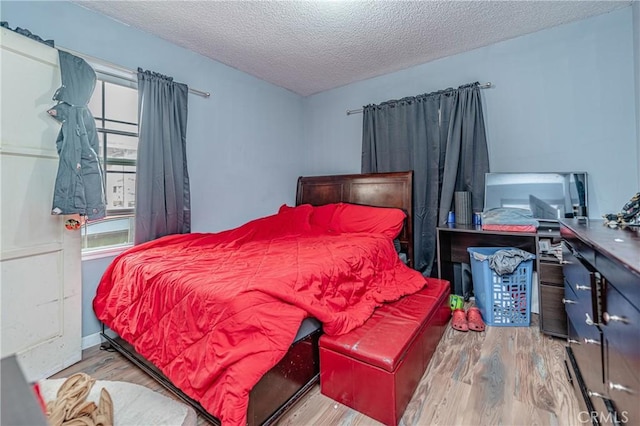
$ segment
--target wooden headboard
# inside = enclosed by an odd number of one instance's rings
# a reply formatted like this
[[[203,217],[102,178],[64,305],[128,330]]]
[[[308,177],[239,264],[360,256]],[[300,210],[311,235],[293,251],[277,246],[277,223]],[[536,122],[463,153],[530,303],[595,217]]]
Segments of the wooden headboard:
[[[304,204],[319,205],[342,202],[380,207],[390,207],[402,209],[407,215],[404,226],[398,238],[400,242],[401,249],[407,256],[408,266],[414,267],[412,189],[413,171],[400,172],[339,175],[298,177],[297,187],[296,205]]]

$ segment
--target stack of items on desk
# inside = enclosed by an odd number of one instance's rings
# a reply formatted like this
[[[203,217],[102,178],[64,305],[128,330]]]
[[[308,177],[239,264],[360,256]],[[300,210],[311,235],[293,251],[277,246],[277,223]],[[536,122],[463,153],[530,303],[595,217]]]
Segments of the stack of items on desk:
[[[538,221],[534,219],[532,213],[529,209],[500,207],[487,210],[482,213],[482,230],[498,231],[521,232],[530,232],[535,233],[539,225]]]

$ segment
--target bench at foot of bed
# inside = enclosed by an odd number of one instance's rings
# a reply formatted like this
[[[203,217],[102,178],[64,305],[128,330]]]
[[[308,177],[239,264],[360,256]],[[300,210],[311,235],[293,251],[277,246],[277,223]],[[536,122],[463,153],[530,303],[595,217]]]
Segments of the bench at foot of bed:
[[[396,425],[402,416],[430,360],[451,316],[449,305],[450,285],[448,281],[430,278],[426,287],[420,291],[377,309],[369,320],[362,326],[344,335],[338,336],[323,335],[320,339],[320,373],[321,393],[387,425]]]

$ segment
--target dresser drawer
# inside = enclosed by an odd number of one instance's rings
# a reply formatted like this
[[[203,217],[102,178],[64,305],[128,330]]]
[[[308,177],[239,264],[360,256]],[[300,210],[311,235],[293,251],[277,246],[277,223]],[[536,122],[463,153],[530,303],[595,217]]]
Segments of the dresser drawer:
[[[591,292],[592,278],[595,272],[592,267],[585,263],[575,256],[571,250],[564,246],[563,249],[563,268],[564,280],[570,284],[576,292]]]
[[[565,287],[570,287],[574,295],[571,299],[577,301],[579,304],[584,306],[584,313],[588,315],[595,322],[597,322],[598,312],[596,298],[597,293],[595,272],[589,265],[584,263],[579,259],[565,246],[563,248],[563,268]]]
[[[592,327],[587,334],[584,333],[585,328],[580,326],[576,327],[570,318],[568,318],[569,347],[571,348],[577,364],[579,367],[579,372],[587,390],[603,395],[607,394],[604,384],[604,372],[602,366],[602,347],[601,343],[602,339],[601,333],[597,327]]]
[[[564,304],[568,321],[570,318],[580,335],[587,337],[591,337],[598,325],[594,315],[593,303],[591,294],[584,291],[578,291],[577,293],[565,278],[564,295],[562,301]]]
[[[549,284],[557,284],[558,286],[562,286],[564,282],[564,277],[562,264],[558,263],[545,262],[541,261],[539,264],[540,271],[539,272],[539,281]]]
[[[602,318],[602,329],[606,337],[610,344],[612,350],[619,352],[622,357],[628,359],[634,370],[640,374],[640,311],[634,306],[614,287],[607,283],[605,295],[606,296]]]
[[[561,337],[567,337],[567,328],[566,311],[563,303],[563,299],[565,295],[564,287],[560,287],[552,285],[547,285],[541,282],[539,287],[540,291],[540,328],[545,333]]]
[[[585,425],[590,424],[595,426],[599,426],[597,420],[593,420],[591,416],[588,414],[594,411],[594,407],[591,398],[584,396],[585,387],[584,382],[580,373],[571,345],[566,347],[566,355],[565,360],[567,371],[566,371],[568,380],[572,386],[579,405],[579,413],[588,413],[584,415],[584,419],[580,419]]]
[[[563,240],[563,261],[564,259],[564,250],[567,245],[571,246],[574,251],[579,252],[585,261],[593,265],[595,262],[595,252],[592,247],[586,244],[570,229],[564,226],[560,229]]]
[[[605,343],[609,356],[609,364],[605,386],[609,397],[613,402],[617,412],[622,421],[630,425],[640,425],[640,405],[639,401],[640,389],[640,380],[638,376],[638,371],[633,369],[627,362],[627,359],[611,353],[609,344],[605,339]]]
[[[609,398],[613,401],[623,420],[628,417],[627,424],[640,424],[640,311],[633,305],[614,287],[607,283],[606,288],[602,319],[602,328],[604,341],[606,370],[605,375],[605,385],[608,389]]]
[[[568,379],[573,388],[579,404],[578,420],[580,425],[605,426],[620,426],[619,418],[622,416],[616,412],[613,403],[609,400],[601,396],[595,394],[589,395],[590,390],[586,387],[575,357],[571,347],[567,347],[565,360]]]

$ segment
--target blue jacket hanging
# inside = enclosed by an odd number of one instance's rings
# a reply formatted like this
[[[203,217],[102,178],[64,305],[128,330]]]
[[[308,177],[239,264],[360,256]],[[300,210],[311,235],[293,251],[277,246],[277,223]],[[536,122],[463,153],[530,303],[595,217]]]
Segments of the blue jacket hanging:
[[[106,208],[103,174],[98,156],[99,143],[94,119],[87,106],[93,92],[96,81],[95,71],[83,59],[63,51],[59,51],[60,66],[62,85],[55,93],[53,99],[59,102],[47,112],[62,124],[56,141],[57,151],[60,158],[54,191],[52,214],[78,214],[86,216],[90,220],[105,218]]]

